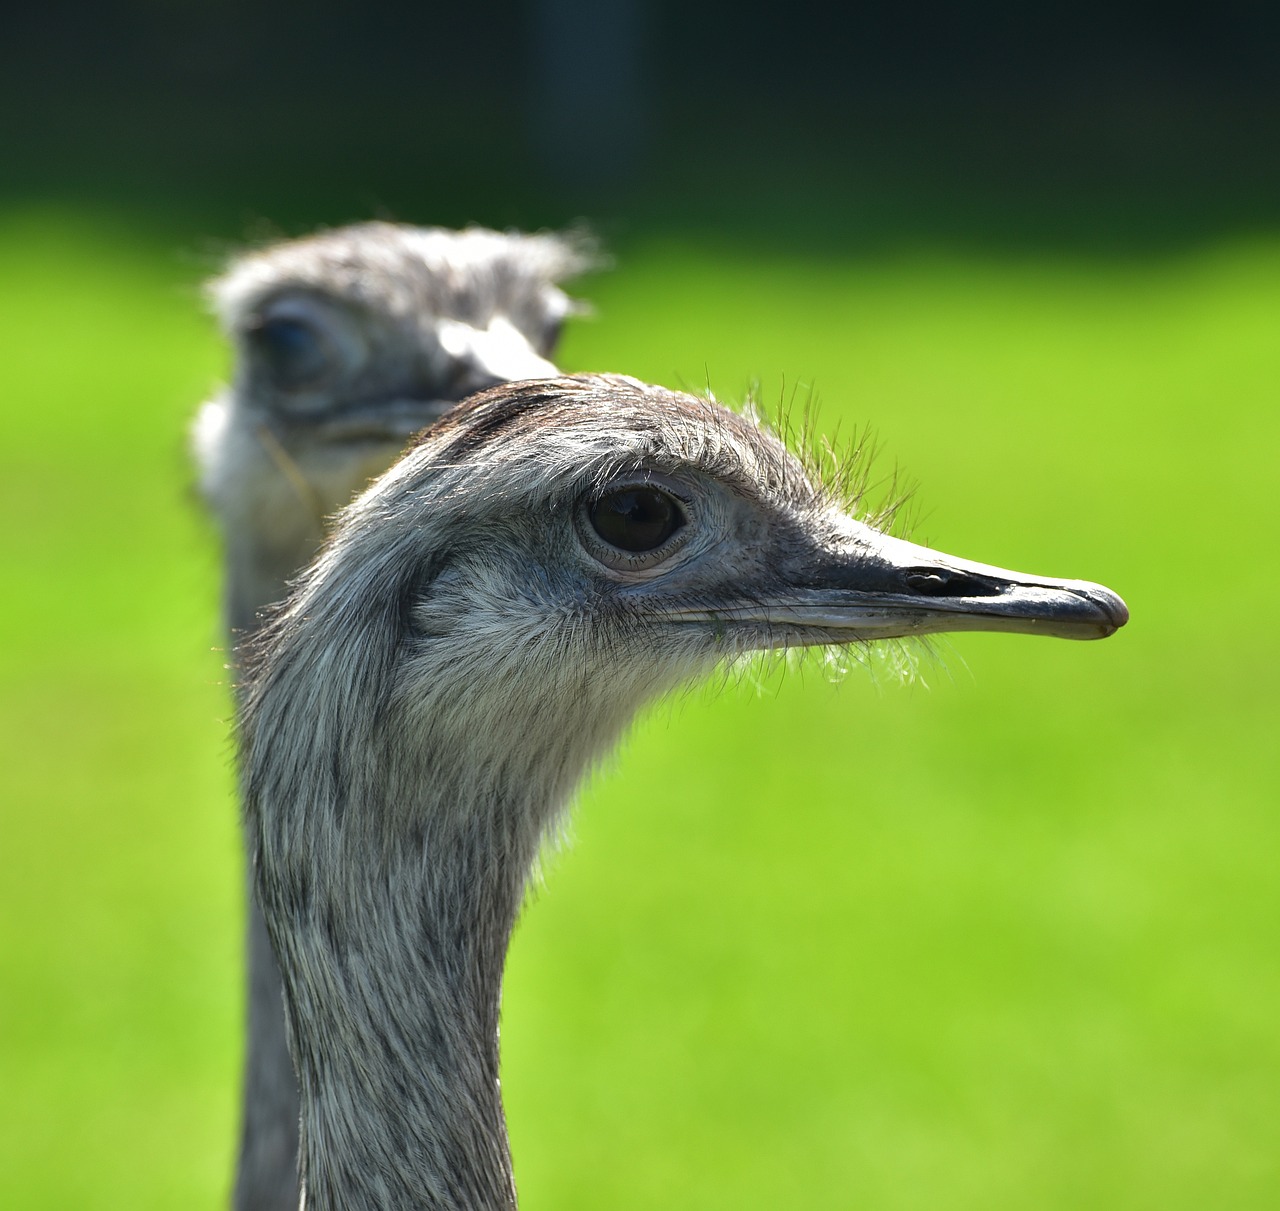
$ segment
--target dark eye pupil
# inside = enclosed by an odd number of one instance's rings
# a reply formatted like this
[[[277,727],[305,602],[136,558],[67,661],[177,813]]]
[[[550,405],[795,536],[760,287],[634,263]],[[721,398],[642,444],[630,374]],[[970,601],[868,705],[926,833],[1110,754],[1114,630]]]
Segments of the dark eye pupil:
[[[248,333],[253,346],[265,362],[276,386],[286,390],[296,389],[315,381],[329,368],[330,357],[322,336],[313,325],[301,320],[290,318],[276,318],[263,321]]]
[[[665,493],[652,488],[638,487],[612,492],[591,504],[589,514],[593,528],[602,539],[614,547],[631,552],[648,552],[661,547],[685,522],[683,514],[675,500]]]

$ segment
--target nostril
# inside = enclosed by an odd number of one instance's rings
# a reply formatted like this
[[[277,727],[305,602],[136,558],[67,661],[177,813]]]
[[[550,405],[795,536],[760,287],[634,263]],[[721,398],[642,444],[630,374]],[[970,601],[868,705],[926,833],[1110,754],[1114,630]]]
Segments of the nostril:
[[[929,596],[938,596],[946,594],[946,579],[940,573],[932,572],[908,572],[905,576],[905,581],[909,588],[918,593]]]
[[[1000,589],[994,583],[984,578],[946,569],[931,568],[908,570],[904,575],[905,584],[914,592],[928,597],[977,597],[998,595]]]

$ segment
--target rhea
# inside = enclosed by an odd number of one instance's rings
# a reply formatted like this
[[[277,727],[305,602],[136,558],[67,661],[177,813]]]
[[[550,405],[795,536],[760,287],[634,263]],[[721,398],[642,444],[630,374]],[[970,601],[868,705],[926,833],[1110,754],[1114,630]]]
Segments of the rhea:
[[[398,456],[410,436],[465,396],[497,382],[555,374],[551,358],[564,320],[578,308],[559,284],[589,266],[590,253],[581,240],[554,235],[505,234],[482,229],[451,231],[371,222],[274,245],[238,258],[208,289],[237,357],[232,385],[200,410],[194,434],[202,488],[223,533],[226,564],[226,620],[234,641],[254,631],[262,610],[284,596],[286,583],[314,557],[330,517]],[[248,1024],[240,1152],[235,1193],[237,1211],[297,1211],[297,1152],[298,1094],[285,1039],[279,979],[260,916],[251,901],[248,912]]]
[[[494,387],[451,412],[345,512],[319,558],[254,645],[240,724],[242,786],[258,896],[283,975],[289,1032],[302,1092],[301,1171],[307,1209],[495,1211],[516,1205],[499,1085],[498,1014],[506,949],[540,844],[582,779],[645,704],[750,652],[966,630],[1009,631],[1086,639],[1108,636],[1128,620],[1121,598],[1095,583],[1039,578],[954,558],[882,533],[856,518],[770,431],[714,403],[620,377],[586,376]]]

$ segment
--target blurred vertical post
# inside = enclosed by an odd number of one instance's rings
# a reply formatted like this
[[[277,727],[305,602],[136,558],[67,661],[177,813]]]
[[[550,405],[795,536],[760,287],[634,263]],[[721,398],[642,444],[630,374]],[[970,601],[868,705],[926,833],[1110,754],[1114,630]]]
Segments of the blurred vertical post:
[[[641,166],[650,126],[650,99],[645,85],[649,0],[531,0],[531,82],[530,133],[534,150],[551,180],[571,183],[575,190],[619,184],[633,177]]]

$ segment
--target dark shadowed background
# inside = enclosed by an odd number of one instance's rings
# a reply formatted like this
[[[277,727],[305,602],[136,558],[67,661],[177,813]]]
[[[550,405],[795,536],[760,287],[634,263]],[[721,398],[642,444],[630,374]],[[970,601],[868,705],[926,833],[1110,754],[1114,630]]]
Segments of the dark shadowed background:
[[[582,798],[572,850],[558,857],[515,937],[503,1013],[504,1075],[523,1207],[720,1207],[1270,1209],[1280,1198],[1280,967],[1275,452],[1280,434],[1280,8],[1272,4],[872,5],[550,0],[463,6],[113,0],[9,8],[0,40],[0,1038],[0,1207],[220,1207],[229,1191],[240,1040],[240,884],[213,534],[193,497],[184,430],[227,364],[197,287],[235,247],[371,216],[447,225],[593,227],[614,263],[578,287],[596,311],[568,330],[565,368],[615,370],[736,399],[756,380],[767,405],[817,392],[823,429],[877,426],[885,478],[897,462],[920,484],[917,537],[974,559],[1109,583],[1130,601],[1132,626],[1102,645],[962,635],[904,686],[892,662],[744,675],[655,711]]]
[[[445,222],[538,223],[586,214],[598,221],[682,217],[758,224],[766,233],[815,228],[815,239],[863,242],[931,227],[1027,237],[1038,227],[1132,240],[1272,217],[1276,203],[1280,17],[1273,5],[1243,2],[1188,10],[1136,3],[835,5],[809,0],[783,5],[719,1],[547,0],[472,5],[210,2],[113,0],[93,5],[24,5],[9,14],[0,63],[6,194],[197,212],[237,236],[253,217],[296,227],[383,211]],[[1133,207],[1104,217],[1078,206],[1088,196]],[[795,211],[779,222],[782,199]],[[985,200],[994,213],[970,215]]]

